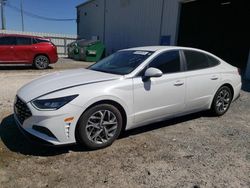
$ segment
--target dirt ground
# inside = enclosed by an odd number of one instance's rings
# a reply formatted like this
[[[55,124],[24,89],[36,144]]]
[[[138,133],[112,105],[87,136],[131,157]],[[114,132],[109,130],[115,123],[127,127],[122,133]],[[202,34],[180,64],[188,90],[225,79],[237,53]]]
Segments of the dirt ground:
[[[44,71],[34,70],[28,67],[0,67],[0,183],[0,187],[100,187],[186,187],[250,187],[250,82],[245,82],[239,99],[233,103],[227,114],[219,118],[210,116],[206,113],[198,113],[133,130],[127,132],[110,147],[96,151],[91,151],[75,145],[57,148],[51,148],[35,145],[26,140],[17,128],[12,115],[13,100],[17,90],[24,84],[37,77],[51,72],[74,68],[85,67],[89,65],[88,63],[71,61],[66,59],[60,59],[59,63]]]

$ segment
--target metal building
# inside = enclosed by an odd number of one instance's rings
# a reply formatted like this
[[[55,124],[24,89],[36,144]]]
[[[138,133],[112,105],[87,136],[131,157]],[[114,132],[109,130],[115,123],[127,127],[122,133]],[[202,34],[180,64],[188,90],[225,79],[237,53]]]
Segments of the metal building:
[[[96,37],[103,41],[107,47],[107,52],[111,53],[120,49],[130,47],[142,45],[155,45],[161,43],[159,36],[166,36],[166,44],[176,44],[176,32],[179,4],[177,0],[169,0],[165,1],[161,0],[92,0],[82,4],[77,7],[78,17],[78,35],[82,38],[89,38]]]
[[[232,64],[243,69],[249,69],[247,72],[250,78],[250,34],[250,30],[247,26],[249,19],[250,5],[249,0],[217,0],[213,1],[209,0],[89,0],[77,6],[77,27],[78,37],[87,39],[96,38],[102,41],[106,46],[106,53],[110,54],[120,49],[138,46],[151,45],[175,45],[195,47],[203,49],[211,52],[226,60]],[[249,66],[246,65],[249,61]]]

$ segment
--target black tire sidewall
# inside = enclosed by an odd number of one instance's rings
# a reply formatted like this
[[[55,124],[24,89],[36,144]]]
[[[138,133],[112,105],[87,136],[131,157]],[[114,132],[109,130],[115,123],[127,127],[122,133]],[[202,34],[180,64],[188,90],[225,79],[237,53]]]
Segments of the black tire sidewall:
[[[78,122],[77,128],[76,131],[76,138],[77,142],[93,150],[98,149],[104,148],[112,144],[119,136],[122,129],[122,116],[120,112],[117,108],[112,105],[108,104],[100,104],[89,109],[85,112],[83,113]],[[118,123],[118,127],[114,137],[112,138],[107,142],[103,144],[97,144],[89,140],[86,132],[86,128],[87,122],[90,116],[97,111],[99,111],[100,110],[110,110],[116,116]]]
[[[39,55],[35,57],[34,62],[34,67],[37,69],[42,70],[48,68],[49,64],[49,58],[47,56],[43,55]],[[48,59],[47,60],[47,65],[45,67],[41,67],[37,65],[36,60],[41,57]]]
[[[232,101],[233,95],[232,97],[232,92],[230,88],[226,86],[222,86],[216,93],[214,97],[212,106],[211,110],[213,114],[217,116],[221,116],[225,114],[228,110],[230,107]],[[222,90],[227,90],[229,92],[230,96],[230,100],[228,108],[223,112],[219,112],[216,106],[217,99],[219,94]]]

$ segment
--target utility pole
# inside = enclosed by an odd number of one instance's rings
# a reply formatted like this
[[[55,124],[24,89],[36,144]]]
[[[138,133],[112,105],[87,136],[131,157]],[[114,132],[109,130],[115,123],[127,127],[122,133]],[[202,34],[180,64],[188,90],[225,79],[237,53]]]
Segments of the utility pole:
[[[22,31],[24,31],[24,23],[23,10],[23,0],[20,0],[21,16],[22,22]]]
[[[7,0],[0,0],[0,5],[1,3],[0,7],[1,5],[1,18],[2,28],[0,29],[5,30],[6,28],[6,24],[5,20],[4,7],[5,5]]]

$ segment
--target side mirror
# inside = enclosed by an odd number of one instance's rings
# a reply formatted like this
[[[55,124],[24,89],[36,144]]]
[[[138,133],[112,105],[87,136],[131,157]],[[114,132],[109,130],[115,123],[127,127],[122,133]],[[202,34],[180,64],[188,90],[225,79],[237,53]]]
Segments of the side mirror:
[[[163,74],[164,73],[160,70],[156,68],[150,67],[152,68],[149,68],[145,71],[144,78],[148,78],[146,79],[153,77],[161,77]]]

